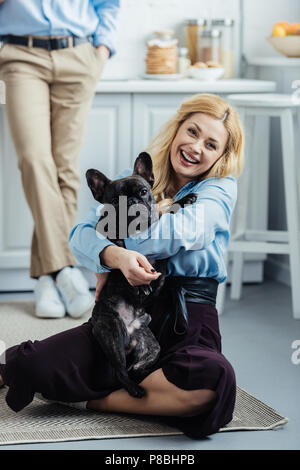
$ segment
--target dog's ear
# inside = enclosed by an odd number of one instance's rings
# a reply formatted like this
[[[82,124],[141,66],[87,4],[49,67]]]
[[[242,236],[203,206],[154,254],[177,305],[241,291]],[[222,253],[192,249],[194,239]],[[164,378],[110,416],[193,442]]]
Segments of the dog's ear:
[[[86,177],[87,183],[94,197],[98,202],[102,202],[103,195],[106,185],[110,183],[111,180],[110,180],[102,173],[97,170],[93,169],[89,169],[86,173]]]
[[[141,152],[135,161],[133,175],[138,175],[142,177],[149,183],[152,188],[154,183],[154,178],[152,160],[150,155],[146,152]]]

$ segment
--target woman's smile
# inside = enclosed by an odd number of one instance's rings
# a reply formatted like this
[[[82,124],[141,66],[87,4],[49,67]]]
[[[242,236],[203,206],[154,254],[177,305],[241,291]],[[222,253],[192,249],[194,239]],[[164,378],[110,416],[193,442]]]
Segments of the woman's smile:
[[[200,163],[200,159],[198,159],[194,156],[187,152],[183,150],[180,150],[179,153],[181,163],[185,166],[189,166],[196,165]]]

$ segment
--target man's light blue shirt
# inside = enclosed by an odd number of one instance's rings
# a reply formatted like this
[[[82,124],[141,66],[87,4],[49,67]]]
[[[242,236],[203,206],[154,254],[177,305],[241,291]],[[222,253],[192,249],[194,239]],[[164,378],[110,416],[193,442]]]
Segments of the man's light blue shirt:
[[[5,35],[9,34],[23,36],[21,35],[50,36],[71,35],[82,37],[93,35],[93,40],[94,46],[105,45],[110,51],[110,55],[114,55],[116,48],[116,34],[120,4],[120,0],[5,0],[0,5],[0,35]]]
[[[200,182],[193,181],[185,185],[176,195],[174,199],[175,202],[189,193],[198,193],[197,201],[193,204],[180,209],[176,214],[165,213],[147,230],[138,235],[125,239],[125,245],[127,249],[137,251],[151,260],[169,258],[167,266],[167,275],[201,277],[210,277],[222,282],[226,279],[227,275],[223,257],[228,245],[230,228],[230,219],[235,206],[237,195],[237,183],[235,178],[230,176],[223,178],[209,178]],[[69,236],[69,246],[78,261],[87,268],[97,273],[110,271],[110,268],[100,264],[99,254],[107,246],[112,244],[108,239],[94,230],[99,218],[102,205],[97,202],[91,208],[85,219],[74,227]],[[127,169],[115,178],[121,178],[132,174],[132,169]],[[166,238],[166,226],[168,235]]]

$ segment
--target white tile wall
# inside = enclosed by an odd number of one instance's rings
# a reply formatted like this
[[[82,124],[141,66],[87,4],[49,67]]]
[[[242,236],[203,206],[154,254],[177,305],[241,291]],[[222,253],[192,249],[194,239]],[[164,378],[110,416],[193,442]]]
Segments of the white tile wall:
[[[144,61],[146,50],[145,42],[151,36],[152,32],[158,29],[173,29],[180,45],[185,46],[185,37],[183,24],[185,19],[192,18],[205,17],[210,18],[227,16],[239,21],[239,0],[121,0],[121,17],[117,55],[111,59],[107,65],[103,75],[103,79],[116,78],[136,77],[145,72]]]
[[[265,39],[270,33],[273,24],[278,21],[285,20],[291,22],[300,22],[300,0],[121,0],[121,19],[117,55],[111,59],[107,65],[103,75],[103,79],[118,78],[130,78],[137,77],[144,72],[144,61],[146,50],[145,42],[151,35],[154,30],[170,28],[174,30],[180,45],[185,45],[185,37],[183,24],[185,19],[201,17],[211,18],[222,17],[232,17],[236,22],[236,34],[235,39],[237,55],[239,54],[240,3],[244,3],[244,48],[246,55],[263,56],[274,56],[279,55]]]

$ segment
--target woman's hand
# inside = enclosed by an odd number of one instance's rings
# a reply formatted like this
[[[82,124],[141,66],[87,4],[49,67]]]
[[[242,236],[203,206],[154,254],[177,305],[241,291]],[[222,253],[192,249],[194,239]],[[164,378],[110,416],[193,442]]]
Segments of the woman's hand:
[[[119,263],[119,268],[122,272],[131,286],[136,286],[148,284],[157,279],[161,274],[156,272],[145,256],[135,251],[125,249],[123,253],[120,254]]]
[[[96,288],[95,300],[98,301],[98,298],[100,293],[107,281],[108,277],[110,273],[108,272],[104,272],[106,273],[95,273],[97,279]]]
[[[130,285],[135,286],[149,284],[160,276],[162,274],[155,271],[145,256],[135,251],[111,245],[108,245],[101,253],[101,260],[105,265],[116,269],[120,269],[126,278]]]

